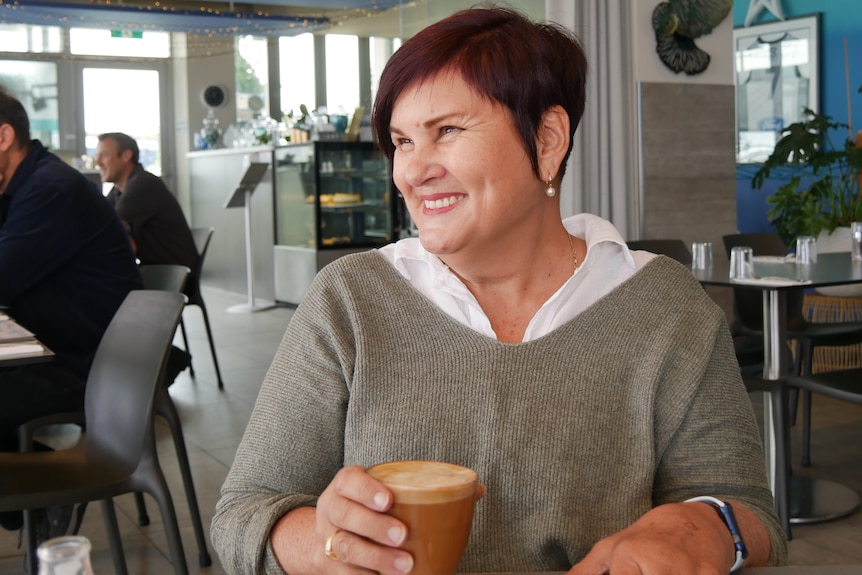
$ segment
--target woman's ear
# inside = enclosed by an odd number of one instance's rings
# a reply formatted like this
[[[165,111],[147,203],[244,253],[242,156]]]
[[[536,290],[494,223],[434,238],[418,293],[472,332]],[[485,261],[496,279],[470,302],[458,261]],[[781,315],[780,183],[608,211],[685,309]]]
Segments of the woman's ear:
[[[570,124],[568,115],[562,106],[554,105],[544,112],[538,131],[537,142],[537,156],[540,175],[543,179],[550,177],[555,179],[568,150],[570,139]]]

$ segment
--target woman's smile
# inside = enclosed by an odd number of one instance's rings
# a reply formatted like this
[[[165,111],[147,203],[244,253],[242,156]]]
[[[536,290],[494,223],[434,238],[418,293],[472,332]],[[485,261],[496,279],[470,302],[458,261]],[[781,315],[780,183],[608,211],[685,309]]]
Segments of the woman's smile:
[[[462,200],[466,196],[462,195],[450,195],[442,197],[423,199],[423,204],[426,212],[435,211],[439,211],[453,206]]]

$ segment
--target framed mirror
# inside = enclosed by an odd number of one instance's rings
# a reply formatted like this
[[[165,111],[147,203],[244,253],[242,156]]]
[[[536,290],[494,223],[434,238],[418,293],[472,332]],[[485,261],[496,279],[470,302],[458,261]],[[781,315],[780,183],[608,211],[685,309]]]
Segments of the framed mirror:
[[[819,15],[804,17],[735,29],[733,33],[735,61],[737,162],[743,164],[764,162],[771,153],[784,128],[790,124],[804,119],[805,108],[818,111],[819,71]]]

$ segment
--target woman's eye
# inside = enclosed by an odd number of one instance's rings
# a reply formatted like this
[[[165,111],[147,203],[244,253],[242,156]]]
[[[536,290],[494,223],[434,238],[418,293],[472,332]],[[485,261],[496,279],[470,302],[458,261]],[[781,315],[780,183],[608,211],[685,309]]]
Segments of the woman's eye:
[[[407,146],[412,145],[412,140],[405,138],[397,138],[393,140],[393,144],[396,149],[403,150]]]
[[[454,133],[460,130],[460,129],[454,126],[444,126],[441,130],[442,135],[443,134],[447,134]]]

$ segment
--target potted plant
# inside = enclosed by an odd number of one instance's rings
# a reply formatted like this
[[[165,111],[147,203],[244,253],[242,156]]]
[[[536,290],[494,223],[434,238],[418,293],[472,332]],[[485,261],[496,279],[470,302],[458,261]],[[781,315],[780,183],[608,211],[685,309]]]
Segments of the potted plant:
[[[785,128],[772,153],[752,177],[752,186],[759,190],[774,171],[791,178],[766,200],[772,206],[767,214],[770,222],[788,246],[794,245],[796,238],[801,235],[819,236],[822,232],[831,233],[838,227],[849,226],[854,221],[862,221],[862,199],[860,195],[859,173],[862,168],[862,147],[856,143],[861,139],[859,135],[854,139],[848,137],[837,145],[833,139],[833,134],[849,132],[848,125],[834,121],[831,117],[805,109],[805,120],[791,124]]]

